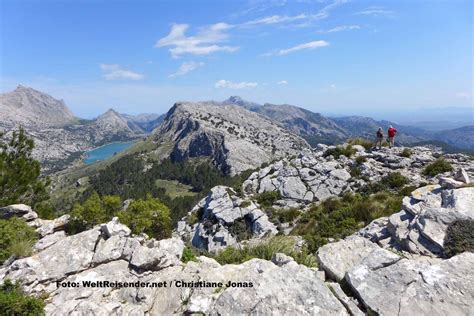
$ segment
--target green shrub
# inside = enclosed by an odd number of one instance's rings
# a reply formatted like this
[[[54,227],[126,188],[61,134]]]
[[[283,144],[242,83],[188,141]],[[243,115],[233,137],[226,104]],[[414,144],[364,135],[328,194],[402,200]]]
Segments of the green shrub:
[[[197,260],[196,256],[192,248],[190,248],[186,246],[187,247],[184,247],[181,259],[182,262],[186,263],[190,261],[192,261],[196,262]]]
[[[356,150],[350,145],[349,145],[345,147],[341,146],[337,146],[334,148],[330,148],[325,151],[323,155],[325,157],[327,157],[331,155],[336,159],[337,159],[341,156],[351,157],[351,156],[355,154]]]
[[[403,190],[404,186],[409,183],[409,179],[402,175],[398,172],[393,172],[384,177],[380,181],[367,184],[367,185],[358,191],[365,194],[371,194],[385,191],[390,190],[395,192],[399,192]]]
[[[32,246],[36,241],[38,237],[34,229],[26,224],[23,220],[15,217],[5,220],[0,220],[0,264],[2,263],[12,255],[19,257],[29,256],[31,253]]]
[[[448,172],[453,170],[453,168],[451,164],[443,158],[441,157],[432,163],[426,166],[423,172],[424,175],[433,177],[434,176],[441,173]]]
[[[295,208],[284,209],[280,209],[270,208],[265,210],[269,218],[269,220],[276,224],[283,223],[289,223],[294,221],[297,217],[301,215],[301,211]]]
[[[367,158],[364,156],[358,156],[356,159],[357,164],[359,164],[359,165],[367,161]]]
[[[445,253],[446,257],[451,257],[462,252],[467,251],[474,252],[474,220],[459,220],[450,224],[447,229],[444,243]]]
[[[359,178],[361,175],[361,173],[360,169],[356,166],[352,166],[350,170],[350,173],[351,177],[355,178]]]
[[[272,256],[277,253],[283,253],[294,258],[298,263],[307,265],[307,266],[312,267],[316,266],[316,261],[314,255],[310,254],[305,248],[300,251],[296,251],[296,239],[288,236],[275,236],[254,246],[248,246],[241,248],[228,247],[224,250],[218,253],[214,258],[217,261],[222,264],[236,264],[244,262],[254,258],[258,258],[267,260],[271,260]]]
[[[400,195],[405,196],[409,196],[411,193],[412,192],[418,188],[415,186],[406,186],[404,187],[400,190]]]
[[[231,234],[236,237],[237,241],[247,240],[251,238],[252,237],[252,233],[250,228],[246,223],[244,219],[240,219],[242,220],[236,220],[228,229]]]
[[[83,204],[76,203],[71,213],[72,217],[67,227],[67,232],[73,234],[90,228],[98,224],[110,221],[113,217],[118,216],[121,222],[129,227],[134,234],[145,233],[154,238],[159,239],[167,238],[171,237],[172,226],[169,208],[160,201],[149,195],[144,199],[136,199],[131,202],[126,211],[121,211],[122,200],[116,196],[106,196],[100,197],[97,193],[93,193]]]
[[[307,212],[303,214],[291,234],[303,236],[307,243],[309,251],[313,253],[321,246],[325,244],[329,238],[341,239],[355,232],[375,219],[384,216],[390,215],[400,210],[401,206],[402,196],[387,192],[381,192],[371,195],[365,195],[349,193],[337,198],[330,198],[317,205],[312,206]]]
[[[247,200],[242,202],[241,202],[239,206],[241,208],[245,208],[250,206],[251,204],[251,202]]]
[[[265,207],[271,207],[275,202],[281,198],[279,191],[272,191],[268,192],[264,192],[256,196],[256,199],[260,206]]]
[[[19,283],[13,283],[7,278],[1,286],[0,284],[0,315],[11,316],[30,315],[34,316],[39,315],[44,315],[44,308],[45,304],[42,300],[34,297],[27,296],[23,291]]]
[[[401,157],[409,158],[412,154],[412,151],[408,148],[404,148],[404,149],[400,154]]]
[[[399,189],[409,183],[409,179],[397,172],[393,172],[386,175],[388,176],[383,177],[381,181],[387,188],[392,189]]]
[[[348,140],[348,144],[353,145],[359,145],[363,146],[366,150],[370,150],[373,146],[375,144],[369,140],[361,138],[354,138]]]
[[[146,199],[140,199],[132,201],[126,212],[120,212],[117,214],[121,222],[129,227],[134,234],[146,233],[150,236],[159,240],[160,239],[170,238],[172,233],[172,226],[169,208],[158,200],[149,195]]]

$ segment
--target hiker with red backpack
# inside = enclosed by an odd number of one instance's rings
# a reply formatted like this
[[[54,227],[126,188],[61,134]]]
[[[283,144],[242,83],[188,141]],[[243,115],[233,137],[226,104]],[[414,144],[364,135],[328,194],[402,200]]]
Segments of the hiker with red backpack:
[[[388,134],[389,146],[391,149],[394,145],[395,133],[396,135],[397,131],[391,124],[388,130]]]

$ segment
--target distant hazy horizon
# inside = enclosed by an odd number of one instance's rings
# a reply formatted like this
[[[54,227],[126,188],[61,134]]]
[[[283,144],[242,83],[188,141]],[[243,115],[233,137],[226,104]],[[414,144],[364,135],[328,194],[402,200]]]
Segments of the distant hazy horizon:
[[[234,94],[258,103],[290,104],[332,116],[360,115],[389,120],[411,120],[426,121],[443,119],[455,123],[457,116],[438,115],[440,109],[459,108],[463,114],[458,116],[465,122],[473,108],[472,37],[472,21],[473,3],[469,1],[370,1],[322,0],[288,1],[283,0],[215,1],[122,1],[118,2],[92,1],[74,2],[49,0],[41,1],[23,1],[1,0],[1,25],[0,92],[7,92],[22,84],[64,100],[77,116],[85,118],[96,117],[111,107],[122,113],[165,113],[176,101],[223,100]]]

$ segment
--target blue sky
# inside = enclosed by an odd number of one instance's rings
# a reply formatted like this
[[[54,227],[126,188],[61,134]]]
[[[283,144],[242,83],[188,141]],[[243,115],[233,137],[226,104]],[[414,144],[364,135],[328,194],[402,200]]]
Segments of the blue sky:
[[[93,117],[112,107],[122,112],[134,114],[144,112],[164,113],[177,100],[223,100],[232,94],[257,102],[290,103],[318,112],[337,114],[383,115],[393,110],[404,111],[445,107],[472,107],[473,93],[473,1],[347,1],[343,0],[207,1],[98,1],[0,0],[1,20],[0,90],[4,92],[14,89],[19,83],[44,91],[64,100],[79,117]]]

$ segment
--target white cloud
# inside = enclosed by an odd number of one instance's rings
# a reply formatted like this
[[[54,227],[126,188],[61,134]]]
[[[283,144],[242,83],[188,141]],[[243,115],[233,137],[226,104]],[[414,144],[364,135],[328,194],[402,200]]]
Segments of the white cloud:
[[[361,27],[358,25],[342,25],[326,30],[321,30],[317,32],[322,33],[330,33],[339,32],[343,31],[360,29]]]
[[[317,40],[319,41],[314,41],[306,43],[301,44],[296,46],[285,49],[275,50],[268,53],[264,54],[264,56],[281,55],[285,55],[294,52],[302,50],[308,50],[328,46],[329,44],[330,43],[323,40]]]
[[[122,66],[115,64],[100,64],[100,67],[103,73],[103,77],[107,80],[140,80],[144,78],[144,75],[139,73],[124,69]]]
[[[175,77],[184,75],[190,72],[195,70],[200,67],[204,66],[204,63],[202,62],[198,62],[190,61],[188,62],[183,62],[175,73],[169,75],[169,78],[173,78]]]
[[[388,10],[383,7],[375,6],[371,6],[361,11],[354,13],[357,15],[362,15],[374,17],[393,17],[395,14],[395,12],[391,10]]]
[[[330,11],[339,6],[343,4],[348,2],[348,0],[334,0],[333,2],[327,5],[322,8],[317,12],[313,14],[308,14],[304,13],[296,15],[291,16],[285,15],[276,15],[268,16],[249,21],[241,24],[240,26],[268,25],[275,24],[295,22],[301,22],[306,21],[301,25],[309,25],[309,21],[321,20],[329,17]]]
[[[280,85],[284,85],[288,84],[288,81],[284,80],[280,80],[282,81],[278,81],[277,84]]]
[[[203,28],[194,36],[186,36],[185,33],[190,26],[186,24],[173,24],[169,34],[165,37],[161,38],[155,45],[155,47],[173,46],[169,50],[173,58],[176,58],[183,54],[206,55],[221,51],[230,52],[238,51],[239,47],[216,45],[229,39],[227,31],[234,26],[224,23],[217,23]]]
[[[258,84],[254,82],[243,82],[235,83],[230,81],[224,80],[220,80],[215,83],[215,88],[219,88],[236,89],[255,88]]]

